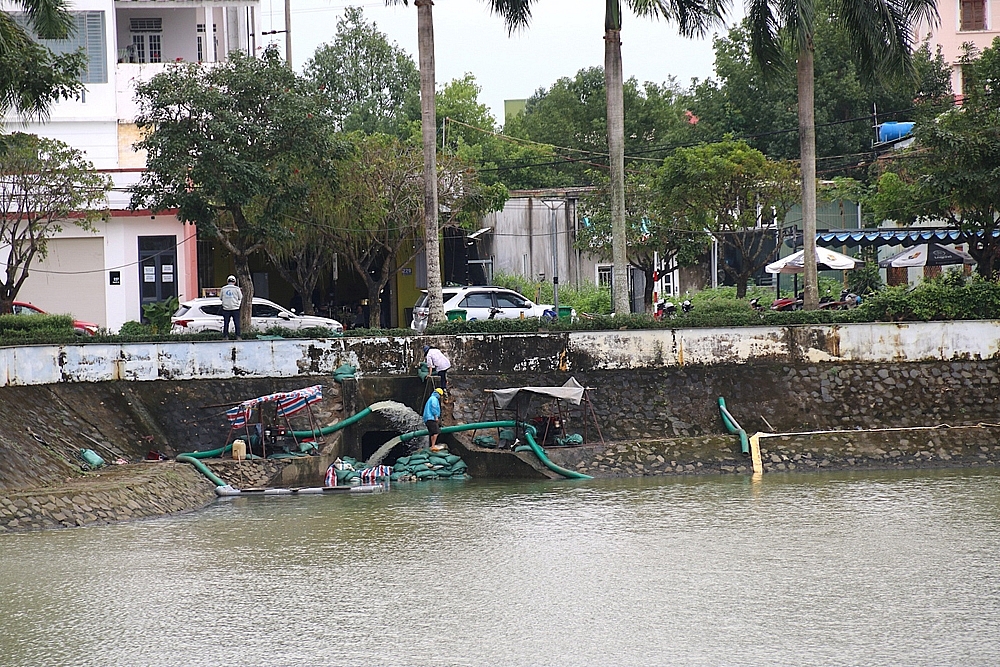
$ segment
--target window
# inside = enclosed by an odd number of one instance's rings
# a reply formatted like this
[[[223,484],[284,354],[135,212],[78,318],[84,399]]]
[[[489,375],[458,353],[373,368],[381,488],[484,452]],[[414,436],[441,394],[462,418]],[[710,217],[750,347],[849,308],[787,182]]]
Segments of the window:
[[[32,33],[37,42],[43,45],[55,54],[72,53],[82,49],[87,56],[88,62],[86,70],[81,74],[82,83],[108,83],[108,75],[106,59],[105,16],[104,11],[87,11],[85,12],[71,12],[72,22],[69,36],[65,39],[39,39]],[[27,16],[22,13],[11,13],[12,18],[22,26],[27,27]],[[28,33],[32,32],[28,27]]]
[[[162,19],[155,17],[141,17],[139,18],[131,18],[129,23],[132,45],[132,52],[129,57],[133,62],[144,63],[162,63]]]
[[[501,308],[526,308],[527,304],[526,301],[516,294],[509,292],[498,292],[496,295],[497,306]]]
[[[201,306],[201,310],[204,314],[214,316],[222,316],[222,309],[221,304],[208,304]]]
[[[475,292],[467,295],[465,299],[460,303],[460,307],[465,308],[493,308],[493,298],[491,293],[487,292]]]
[[[597,275],[597,282],[598,286],[610,289],[613,281],[613,267],[610,265],[599,265],[596,267]]]
[[[138,35],[132,35],[132,43],[134,62],[141,63],[146,63],[145,36],[140,34]]]
[[[987,29],[986,20],[986,0],[960,0],[960,31],[979,31]]]
[[[252,317],[265,318],[275,318],[279,316],[280,311],[272,305],[256,303],[252,305]]]
[[[158,34],[148,34],[149,58],[149,63],[158,63],[162,62],[161,45],[161,36]]]
[[[197,24],[197,58],[198,62],[203,62],[205,58],[204,43],[205,24]]]
[[[135,33],[162,32],[162,18],[130,18],[130,32]]]

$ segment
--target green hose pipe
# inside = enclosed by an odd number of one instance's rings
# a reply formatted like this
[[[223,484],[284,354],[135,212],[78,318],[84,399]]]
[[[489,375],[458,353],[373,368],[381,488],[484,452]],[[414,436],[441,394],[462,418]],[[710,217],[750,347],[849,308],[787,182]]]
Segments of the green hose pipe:
[[[538,459],[550,470],[570,479],[593,479],[591,476],[561,467],[552,462],[547,456],[544,450],[535,440],[532,433],[526,430],[525,437],[528,444]]]
[[[203,452],[198,451],[186,453],[185,456],[191,457],[196,459],[215,458],[220,457],[232,450],[232,444],[229,444],[224,447]]]
[[[537,432],[533,426],[508,420],[455,425],[441,428],[441,433],[450,433],[462,431],[496,428],[510,428],[519,426],[523,427],[528,446],[543,465],[554,472],[570,479],[592,479],[592,477],[581,473],[563,468],[555,464],[548,458],[543,449],[535,442],[534,437]],[[401,442],[406,442],[414,438],[428,435],[427,429],[404,434],[400,436]]]
[[[177,456],[175,460],[181,462],[191,463],[195,468],[218,487],[228,485],[224,481],[213,473],[211,471],[204,463],[194,456],[189,454],[183,454]]]
[[[748,438],[746,432],[729,412],[727,408],[723,397],[719,397],[718,402],[721,415],[728,432],[732,434],[736,434],[740,435],[741,452],[743,456],[749,456],[750,451]]]
[[[292,434],[297,439],[322,436],[328,435],[357,422],[372,413],[371,407],[367,407],[357,413],[330,426],[323,427],[317,430],[293,431]]]

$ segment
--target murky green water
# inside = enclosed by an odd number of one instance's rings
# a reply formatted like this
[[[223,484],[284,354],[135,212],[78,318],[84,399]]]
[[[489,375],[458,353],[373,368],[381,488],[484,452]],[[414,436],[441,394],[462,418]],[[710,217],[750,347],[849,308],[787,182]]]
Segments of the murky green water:
[[[196,514],[124,525],[0,537],[0,665],[116,665],[491,665],[1000,665],[1000,474],[992,471],[845,475],[769,476],[757,484],[742,476],[539,484],[435,483],[404,487],[379,496],[238,499],[220,502]]]

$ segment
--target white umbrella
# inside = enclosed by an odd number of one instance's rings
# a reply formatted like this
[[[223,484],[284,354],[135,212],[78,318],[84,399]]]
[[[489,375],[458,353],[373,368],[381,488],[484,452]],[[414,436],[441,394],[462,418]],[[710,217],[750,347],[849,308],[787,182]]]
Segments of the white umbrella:
[[[816,247],[817,270],[851,270],[863,265],[862,261],[822,247]],[[765,266],[766,272],[773,274],[787,274],[800,273],[804,271],[804,249]]]
[[[879,262],[879,266],[883,268],[892,267],[913,267],[936,266],[967,264],[972,265],[976,264],[976,260],[966,252],[952,248],[945,247],[934,243],[928,243],[915,246],[905,249],[901,252]]]

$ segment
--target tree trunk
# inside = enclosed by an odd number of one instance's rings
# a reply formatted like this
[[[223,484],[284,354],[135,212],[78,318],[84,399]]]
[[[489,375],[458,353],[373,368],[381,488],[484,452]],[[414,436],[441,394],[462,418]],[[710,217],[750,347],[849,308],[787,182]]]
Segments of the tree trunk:
[[[654,269],[651,265],[642,269],[645,277],[645,286],[643,291],[644,303],[644,312],[648,314],[653,314],[655,311],[655,307],[653,301],[654,275]]]
[[[798,109],[802,188],[803,247],[804,245],[803,310],[818,310],[818,275],[816,253],[816,211],[817,201],[814,99],[814,47],[810,36],[808,44],[799,50],[797,67]]]
[[[428,325],[445,320],[443,308],[441,272],[438,233],[438,207],[436,153],[435,69],[432,0],[415,0],[418,13],[418,45],[421,86],[421,119],[424,162],[424,198],[425,250],[427,270],[428,306],[429,310]]]
[[[605,29],[605,72],[608,144],[610,173],[610,209],[612,232],[613,292],[613,309],[615,313],[624,314],[631,312],[629,295],[627,248],[625,215],[623,78],[621,52],[620,29]]]
[[[249,267],[249,259],[247,255],[233,255],[233,259],[235,266],[235,274],[237,279],[237,283],[243,294],[243,299],[240,310],[240,317],[241,333],[244,334],[250,330],[251,326],[252,304],[254,292],[253,287],[252,274]]]

